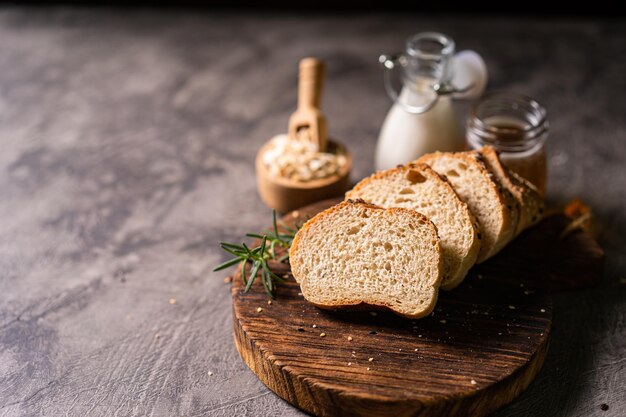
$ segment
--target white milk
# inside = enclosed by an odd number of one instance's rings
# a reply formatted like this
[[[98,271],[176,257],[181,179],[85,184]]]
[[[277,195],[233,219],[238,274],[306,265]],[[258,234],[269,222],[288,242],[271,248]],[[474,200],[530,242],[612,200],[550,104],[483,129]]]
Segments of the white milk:
[[[395,102],[389,112],[383,124],[378,140],[375,161],[375,170],[382,170],[391,168],[401,164],[405,164],[416,159],[424,154],[436,151],[457,151],[465,149],[465,142],[456,120],[451,97],[447,96],[441,96],[433,108],[421,114],[412,114],[405,110],[399,102]],[[411,101],[410,105],[419,105],[433,97],[417,97],[405,87],[402,91],[399,101],[406,102]],[[407,98],[409,94],[414,97]]]

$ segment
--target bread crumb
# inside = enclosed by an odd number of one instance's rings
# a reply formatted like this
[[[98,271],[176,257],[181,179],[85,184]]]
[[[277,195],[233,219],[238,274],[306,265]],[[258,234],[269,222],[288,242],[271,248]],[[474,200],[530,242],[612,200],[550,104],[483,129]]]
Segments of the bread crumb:
[[[300,213],[298,210],[294,210],[292,213],[292,216],[295,217],[299,217]]]
[[[322,332],[321,334],[320,332],[320,337],[325,337],[326,335],[326,334]]]
[[[296,295],[301,296],[303,295],[302,292],[297,292],[299,293]]]
[[[402,348],[399,348],[399,351],[402,351]]]
[[[529,295],[533,293],[533,292],[529,290],[525,290],[524,293],[525,295]]]
[[[444,319],[443,319],[439,321],[441,322],[439,323],[445,324],[448,322]]]
[[[503,334],[500,332],[498,332],[498,335],[500,336]]]
[[[370,371],[370,368],[369,367],[365,368],[368,370],[366,371]]]
[[[154,337],[157,339],[161,338],[160,337],[160,334],[158,333],[156,333]]]
[[[423,338],[422,337],[421,333],[420,335],[418,335],[419,338]]]
[[[369,360],[367,361],[372,362],[374,359],[375,358],[371,357],[367,359]]]
[[[177,302],[178,301],[174,298],[170,298],[169,302],[171,305],[175,305]]]
[[[546,311],[546,310],[542,308],[541,310],[540,308],[540,312],[545,313]]]
[[[373,312],[373,311],[369,313],[371,316],[377,316],[377,312]]]
[[[469,382],[473,385],[476,385],[478,383],[473,379]]]
[[[212,376],[213,374],[213,372],[212,371],[208,371],[208,376]]]
[[[415,348],[414,351],[417,352],[418,350],[418,348]]]
[[[354,340],[353,339],[353,337],[352,336],[348,336],[347,340],[350,341]]]
[[[477,274],[477,278],[481,280],[483,279],[483,276],[481,274]]]
[[[228,276],[226,277],[225,277],[223,281],[225,282],[223,283],[231,283],[233,279],[233,277],[232,276]]]
[[[351,366],[353,364],[350,362],[348,362],[348,366]]]
[[[262,307],[258,307],[256,310],[258,314],[259,313],[263,311],[263,308]]]
[[[270,300],[272,299],[268,300],[267,304],[270,305],[272,305],[272,300]]]
[[[512,310],[514,310],[517,308],[515,306],[511,305],[509,305],[508,308]]]
[[[284,274],[283,273],[282,278],[287,279],[289,278],[289,274]],[[300,292],[299,294],[301,294]]]
[[[314,324],[313,323],[312,328],[317,328],[317,326],[318,325]]]

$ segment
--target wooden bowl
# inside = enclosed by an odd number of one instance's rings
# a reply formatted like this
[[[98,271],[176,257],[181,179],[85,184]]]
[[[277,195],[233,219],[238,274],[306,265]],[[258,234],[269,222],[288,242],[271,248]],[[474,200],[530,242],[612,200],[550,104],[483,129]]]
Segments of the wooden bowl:
[[[329,198],[341,196],[348,190],[350,185],[349,180],[352,163],[352,159],[346,148],[337,142],[328,140],[328,149],[335,150],[345,156],[346,162],[338,174],[326,178],[303,182],[295,181],[280,177],[271,176],[261,157],[269,147],[269,142],[260,149],[256,157],[256,172],[258,191],[265,204],[281,213],[287,212],[314,202]]]

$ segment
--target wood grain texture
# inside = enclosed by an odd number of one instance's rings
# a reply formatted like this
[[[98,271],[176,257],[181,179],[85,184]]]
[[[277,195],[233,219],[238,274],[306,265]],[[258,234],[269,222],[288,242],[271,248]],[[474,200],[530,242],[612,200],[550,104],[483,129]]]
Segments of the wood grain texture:
[[[582,233],[576,233],[567,239],[559,240],[558,236],[564,224],[558,216],[546,220],[520,236],[510,247],[492,259],[472,269],[466,281],[452,292],[441,292],[435,312],[426,319],[406,320],[387,312],[329,311],[317,309],[304,300],[293,278],[281,286],[276,299],[270,305],[260,283],[245,294],[238,272],[232,289],[235,342],[243,359],[265,384],[287,401],[308,412],[321,416],[355,415],[360,416],[484,416],[513,400],[529,385],[541,367],[546,356],[552,318],[550,278],[565,282],[579,270],[588,271],[602,253],[592,239]],[[308,218],[336,201],[325,201],[284,216],[287,224]],[[290,274],[288,264],[274,264],[275,271],[286,276]],[[559,260],[553,258],[553,252],[563,255]]]

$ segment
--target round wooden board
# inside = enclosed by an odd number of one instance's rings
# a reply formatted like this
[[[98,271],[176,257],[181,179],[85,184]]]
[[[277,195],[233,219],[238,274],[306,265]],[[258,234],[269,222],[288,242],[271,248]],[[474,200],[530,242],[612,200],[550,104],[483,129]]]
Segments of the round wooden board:
[[[277,297],[271,304],[260,283],[255,282],[250,291],[245,293],[238,270],[232,288],[235,343],[244,361],[269,388],[296,407],[319,416],[484,416],[510,402],[528,386],[540,369],[547,353],[552,317],[552,306],[548,277],[551,273],[544,262],[546,249],[557,241],[553,223],[549,219],[524,234],[498,255],[485,263],[474,267],[462,285],[451,292],[441,292],[433,315],[419,320],[404,319],[389,312],[329,311],[319,309],[305,302],[293,277],[279,287]],[[284,216],[285,223],[301,222],[334,203],[326,200]],[[289,274],[289,264],[280,264],[273,267],[276,273]]]

